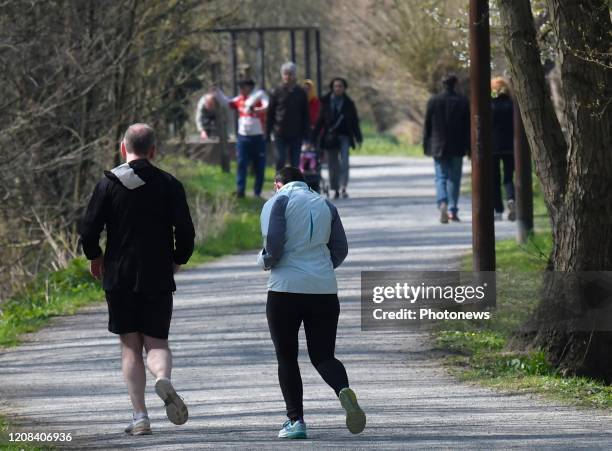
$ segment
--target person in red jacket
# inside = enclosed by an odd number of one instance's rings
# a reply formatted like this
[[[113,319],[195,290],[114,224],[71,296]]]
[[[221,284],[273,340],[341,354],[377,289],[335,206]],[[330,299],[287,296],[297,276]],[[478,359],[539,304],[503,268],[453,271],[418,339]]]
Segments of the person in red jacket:
[[[310,122],[311,129],[313,129],[315,125],[318,118],[320,112],[321,104],[320,100],[317,95],[315,86],[313,81],[309,79],[305,79],[303,83],[303,87],[307,94],[308,98],[308,102]]]
[[[255,90],[255,82],[251,79],[245,79],[238,82],[240,94],[233,98],[226,97],[219,89],[215,91],[217,98],[220,102],[237,111],[239,117],[236,149],[237,153],[237,173],[236,182],[237,186],[236,195],[240,198],[245,196],[247,174],[249,165],[253,162],[255,169],[254,195],[260,198],[263,185],[265,169],[266,146],[263,132],[265,125],[266,110],[269,102],[267,94],[262,90]]]

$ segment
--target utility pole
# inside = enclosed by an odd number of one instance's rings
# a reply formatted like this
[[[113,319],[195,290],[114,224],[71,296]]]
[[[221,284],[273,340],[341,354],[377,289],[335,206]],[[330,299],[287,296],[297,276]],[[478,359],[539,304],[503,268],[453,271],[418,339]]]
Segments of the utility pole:
[[[321,59],[321,49],[320,30],[317,28],[315,32],[315,42],[316,62],[317,74],[316,72],[317,94],[319,98],[322,96],[322,82]]]
[[[469,7],[469,41],[470,63],[470,81],[471,97],[470,101],[471,129],[472,192],[473,271],[495,271],[495,241],[492,190],[493,186],[492,173],[491,138],[490,53],[489,10],[488,0],[470,0]]]

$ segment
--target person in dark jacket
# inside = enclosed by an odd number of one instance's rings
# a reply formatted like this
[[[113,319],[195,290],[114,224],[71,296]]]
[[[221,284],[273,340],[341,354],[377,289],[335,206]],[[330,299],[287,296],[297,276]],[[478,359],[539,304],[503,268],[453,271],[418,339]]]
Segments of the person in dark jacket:
[[[180,265],[187,263],[194,249],[194,229],[182,184],[171,175],[152,165],[150,161],[155,155],[155,136],[152,128],[145,124],[134,124],[127,129],[121,144],[121,152],[126,163],[106,172],[96,186],[84,216],[79,225],[79,232],[84,253],[91,262],[91,274],[98,279],[102,279],[109,311],[108,330],[120,336],[123,371],[134,410],[132,423],[126,428],[126,432],[136,436],[151,433],[144,395],[146,380],[145,367],[142,356],[143,346],[147,353],[146,365],[156,378],[155,389],[165,405],[168,418],[175,424],[186,423],[188,415],[187,408],[170,383],[172,365],[171,354],[167,341],[172,312],[172,292],[176,290],[174,275]],[[101,233],[106,228],[106,248],[104,254],[99,243]]]
[[[455,75],[449,75],[443,79],[444,88],[442,92],[431,97],[427,105],[424,126],[424,134],[423,141],[425,154],[434,158],[436,193],[437,204],[440,212],[440,223],[446,223],[450,220],[459,222],[458,211],[458,203],[461,180],[463,156],[469,153],[470,139],[470,116],[468,99],[454,90],[458,79]]]
[[[303,140],[308,137],[310,130],[309,105],[307,95],[303,88],[297,85],[296,70],[296,65],[290,61],[281,66],[282,84],[273,91],[270,97],[267,113],[266,130],[266,139],[268,142],[273,134],[276,150],[276,169],[280,170],[286,164],[288,152],[290,165],[294,167],[298,167]]]
[[[349,85],[345,79],[338,77],[332,80],[330,84],[330,92],[321,99],[321,110],[311,137],[312,142],[319,140],[319,146],[327,152],[330,178],[331,189],[335,191],[335,198],[340,197],[340,191],[343,198],[348,197],[347,188],[349,177],[349,149],[361,144],[363,140],[358,113],[355,105],[351,98],[345,93]]]
[[[503,183],[508,205],[508,221],[516,220],[515,193],[513,178],[515,165],[514,158],[514,107],[509,85],[505,79],[501,77],[492,79],[491,86],[492,91],[491,114],[492,119],[491,126],[494,186],[494,198],[495,220],[501,220],[504,210],[501,189],[502,180],[500,166],[503,162]]]

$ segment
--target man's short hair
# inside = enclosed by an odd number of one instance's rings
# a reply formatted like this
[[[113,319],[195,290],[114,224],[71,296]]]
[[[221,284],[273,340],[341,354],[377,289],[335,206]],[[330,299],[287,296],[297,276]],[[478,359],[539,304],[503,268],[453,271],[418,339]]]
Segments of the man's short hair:
[[[248,78],[238,81],[238,87],[240,88],[245,87],[254,88],[255,84],[254,80],[250,79],[251,78]]]
[[[443,77],[442,82],[443,85],[448,87],[450,88],[454,88],[458,81],[458,79],[456,75],[452,73],[450,73]]]
[[[289,62],[285,62],[281,67],[281,75],[282,75],[286,72],[293,73],[291,74],[296,75],[297,67],[295,63],[290,61]]]
[[[136,123],[129,126],[124,135],[123,139],[127,152],[140,156],[146,156],[149,151],[154,147],[156,142],[155,133],[152,127],[147,124],[141,123]]]
[[[284,184],[290,183],[295,181],[299,181],[303,182],[305,181],[304,177],[302,173],[298,168],[294,167],[284,167],[278,171],[275,177],[275,181]]]

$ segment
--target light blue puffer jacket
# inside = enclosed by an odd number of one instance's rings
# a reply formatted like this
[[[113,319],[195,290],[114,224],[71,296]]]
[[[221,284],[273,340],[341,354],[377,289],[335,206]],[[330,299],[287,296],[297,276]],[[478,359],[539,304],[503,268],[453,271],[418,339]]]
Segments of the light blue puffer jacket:
[[[333,204],[312,190],[303,182],[296,181],[286,184],[270,199],[264,205],[261,215],[261,228],[264,241],[264,248],[258,256],[258,263],[265,270],[272,269],[267,288],[273,291],[281,292],[315,294],[337,294],[337,286],[334,269],[340,265],[348,253],[346,236],[336,208]]]

